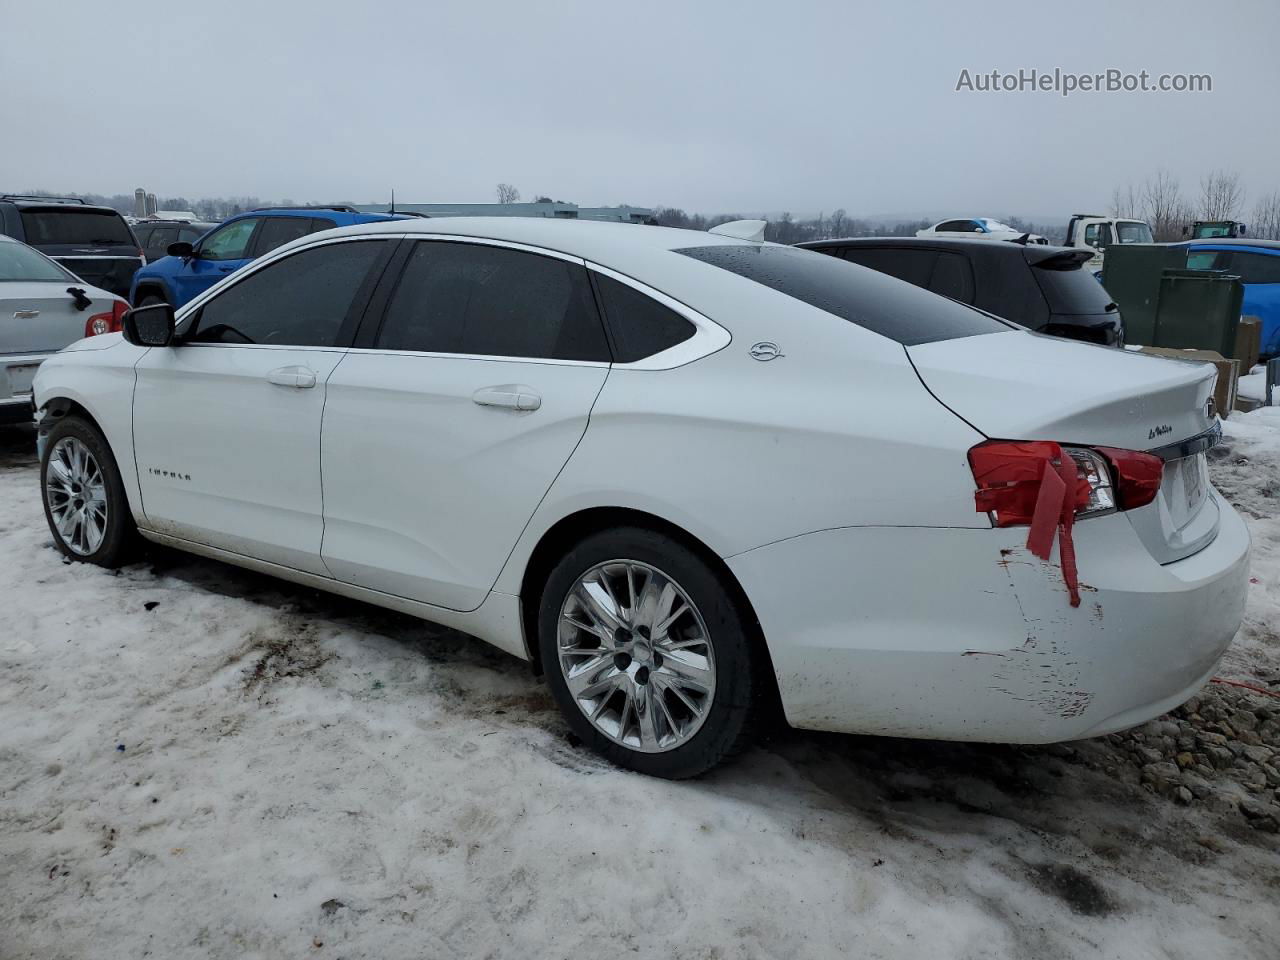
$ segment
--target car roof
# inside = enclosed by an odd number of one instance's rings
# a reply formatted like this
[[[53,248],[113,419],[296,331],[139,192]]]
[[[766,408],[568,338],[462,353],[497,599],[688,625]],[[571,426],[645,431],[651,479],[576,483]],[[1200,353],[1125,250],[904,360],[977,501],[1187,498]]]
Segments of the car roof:
[[[100,213],[108,213],[123,217],[119,211],[110,206],[81,203],[71,203],[51,198],[46,200],[0,196],[0,202],[8,202],[20,210],[62,211]]]

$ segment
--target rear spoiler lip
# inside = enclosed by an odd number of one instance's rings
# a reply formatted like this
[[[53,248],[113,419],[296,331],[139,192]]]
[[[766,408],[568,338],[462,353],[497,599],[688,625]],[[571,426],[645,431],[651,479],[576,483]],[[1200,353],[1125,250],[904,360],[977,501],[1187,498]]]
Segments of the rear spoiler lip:
[[[1081,266],[1094,256],[1093,251],[1076,248],[1054,248],[1041,245],[1027,244],[1024,248],[1027,262],[1032,266],[1044,269],[1071,269]]]
[[[1149,450],[1145,452],[1167,462],[1195,455],[1207,451],[1222,441],[1222,429],[1220,421],[1216,421],[1205,431],[1184,440]]]

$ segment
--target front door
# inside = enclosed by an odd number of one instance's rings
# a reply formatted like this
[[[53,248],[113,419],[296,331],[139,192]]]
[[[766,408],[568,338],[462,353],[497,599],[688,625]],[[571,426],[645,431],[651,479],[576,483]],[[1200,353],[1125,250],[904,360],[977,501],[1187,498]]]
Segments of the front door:
[[[329,242],[268,263],[217,294],[180,325],[181,345],[150,350],[138,364],[134,408],[135,452],[147,525],[156,531],[317,574],[326,573],[319,558],[322,526],[320,462],[320,429],[328,378],[343,356],[366,292],[362,287],[391,246],[389,239]]]
[[[483,602],[530,517],[584,434],[591,408],[609,372],[609,352],[583,263],[505,246],[415,239],[371,347],[349,351],[330,378],[323,430],[322,458],[325,509],[324,562],[335,577],[349,583],[456,610],[473,610]]]
[[[231,273],[250,263],[250,244],[263,217],[245,217],[233,221],[208,234],[197,247],[194,253],[170,279],[172,285],[175,305],[185,304]]]

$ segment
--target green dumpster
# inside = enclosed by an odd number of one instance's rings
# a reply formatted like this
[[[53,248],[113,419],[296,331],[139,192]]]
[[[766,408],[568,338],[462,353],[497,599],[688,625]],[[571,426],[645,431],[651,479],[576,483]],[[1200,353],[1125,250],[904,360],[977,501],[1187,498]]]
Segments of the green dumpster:
[[[1181,268],[1185,266],[1186,250],[1165,244],[1113,244],[1108,247],[1104,258],[1102,283],[1119,308],[1125,330],[1125,342],[1134,344],[1155,345],[1155,331],[1162,273],[1167,268]]]
[[[1161,274],[1154,335],[1149,345],[1155,346],[1211,350],[1227,357],[1235,356],[1243,293],[1243,287],[1239,278],[1222,271],[1166,269]],[[1127,335],[1128,319],[1125,315],[1127,341],[1142,342]]]

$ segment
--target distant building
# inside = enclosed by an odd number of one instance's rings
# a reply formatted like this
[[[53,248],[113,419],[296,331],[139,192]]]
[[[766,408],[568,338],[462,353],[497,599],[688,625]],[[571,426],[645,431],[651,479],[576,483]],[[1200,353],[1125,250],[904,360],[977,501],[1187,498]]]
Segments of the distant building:
[[[396,212],[425,214],[430,217],[461,217],[488,216],[533,217],[643,223],[651,221],[653,216],[652,209],[627,206],[609,207],[580,207],[574,203],[540,202],[503,204],[494,203],[464,204],[432,203],[406,203],[396,202],[395,207]],[[386,203],[357,205],[359,211],[369,213],[387,213],[391,207]]]

